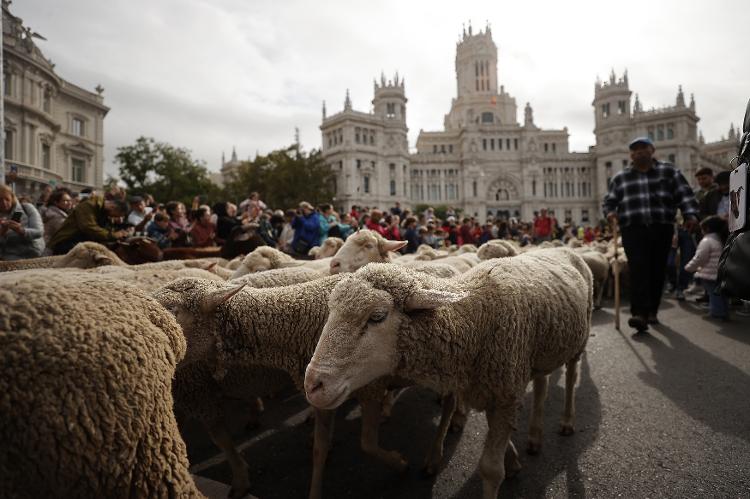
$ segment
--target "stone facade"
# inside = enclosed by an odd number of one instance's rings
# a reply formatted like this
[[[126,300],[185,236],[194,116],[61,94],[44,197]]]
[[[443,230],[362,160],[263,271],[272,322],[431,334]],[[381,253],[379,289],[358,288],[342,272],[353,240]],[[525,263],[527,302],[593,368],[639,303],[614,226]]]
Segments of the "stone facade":
[[[581,223],[594,223],[600,219],[600,205],[610,177],[629,162],[627,144],[636,136],[649,135],[654,139],[659,159],[674,161],[692,183],[694,172],[703,165],[717,169],[728,169],[726,156],[736,149],[738,134],[732,132],[730,138],[708,145],[697,134],[697,118],[693,96],[687,106],[680,87],[674,106],[645,111],[636,96],[632,107],[627,72],[619,80],[613,72],[608,82],[596,82],[594,92],[595,130],[596,144],[586,152],[570,152],[568,129],[545,129],[536,125],[530,103],[525,104],[523,123],[518,122],[516,101],[497,80],[497,49],[488,26],[474,35],[470,27],[457,44],[456,59],[457,94],[445,119],[442,131],[420,131],[414,152],[410,153],[406,136],[406,99],[403,79],[382,80],[374,85],[373,112],[366,113],[353,110],[347,93],[343,111],[327,117],[324,103],[321,129],[323,155],[336,174],[336,206],[347,210],[353,205],[386,208],[398,201],[409,208],[421,204],[453,206],[482,219],[489,215],[532,219],[536,211],[546,206],[558,219]]]
[[[76,192],[87,187],[102,188],[104,163],[103,148],[103,120],[109,110],[103,103],[102,88],[93,93],[63,79],[56,74],[53,63],[45,57],[33,40],[37,35],[23,25],[22,20],[12,15],[8,8],[8,2],[3,0],[4,97],[5,115],[5,157],[6,175],[13,166],[17,170],[16,193],[33,196],[46,185],[65,186]]]

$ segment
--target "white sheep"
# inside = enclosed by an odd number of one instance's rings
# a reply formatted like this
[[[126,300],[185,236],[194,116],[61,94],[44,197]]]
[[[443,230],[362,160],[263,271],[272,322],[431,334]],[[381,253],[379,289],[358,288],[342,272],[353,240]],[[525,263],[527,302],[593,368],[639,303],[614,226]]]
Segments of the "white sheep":
[[[477,251],[477,255],[480,260],[487,260],[493,258],[500,258],[516,256],[519,252],[517,247],[509,241],[500,239],[493,239],[481,245]]]
[[[233,279],[249,273],[288,267],[301,266],[304,262],[298,261],[284,253],[269,246],[260,246],[244,257],[241,264],[235,270],[231,278]]]
[[[201,497],[189,473],[186,449],[173,415],[171,385],[176,365],[186,351],[186,342],[175,319],[154,300],[135,288],[95,274],[54,269],[19,271],[0,276],[0,388],[0,411],[3,421],[0,427],[0,491],[6,497]]]
[[[127,264],[123,261],[113,252],[101,244],[94,242],[82,242],[74,246],[69,252],[64,255],[60,255],[10,261],[0,261],[0,272],[29,269],[52,268],[80,268],[84,269],[107,265],[111,265],[126,266]]]
[[[312,256],[316,259],[320,259],[324,258],[333,257],[342,246],[343,246],[344,242],[341,238],[335,237],[329,237],[323,242],[322,246],[315,246],[309,250],[308,255]]]
[[[572,251],[561,249],[484,262],[459,278],[443,282],[393,265],[371,264],[344,278],[334,289],[329,301],[330,314],[306,374],[305,387],[308,400],[319,409],[334,409],[354,390],[384,375],[399,375],[444,393],[460,393],[471,406],[486,411],[489,429],[479,467],[484,484],[484,498],[494,498],[505,475],[504,458],[518,407],[528,383],[533,379],[535,396],[530,427],[530,450],[537,450],[541,442],[542,403],[546,392],[547,375],[562,365],[567,366],[565,406],[562,427],[563,434],[572,434],[574,414],[573,394],[578,363],[589,335],[592,306],[592,276],[585,263]]]
[[[211,361],[213,377],[220,379],[238,365],[270,367],[286,371],[301,392],[303,388],[305,367],[313,352],[328,315],[328,297],[334,286],[344,276],[336,275],[292,286],[262,289],[223,286],[219,283],[198,279],[180,279],[156,291],[153,296],[177,317],[187,339],[188,351],[180,369],[194,363]],[[362,406],[362,449],[392,467],[402,471],[407,463],[398,452],[382,450],[378,443],[378,428],[386,384],[374,383],[355,393]],[[314,499],[321,496],[323,470],[330,442],[334,412],[316,410],[313,473],[310,495]],[[233,484],[247,484],[243,462],[238,461],[231,452],[226,452],[234,473]],[[442,449],[442,443],[450,418],[441,423],[434,447]]]

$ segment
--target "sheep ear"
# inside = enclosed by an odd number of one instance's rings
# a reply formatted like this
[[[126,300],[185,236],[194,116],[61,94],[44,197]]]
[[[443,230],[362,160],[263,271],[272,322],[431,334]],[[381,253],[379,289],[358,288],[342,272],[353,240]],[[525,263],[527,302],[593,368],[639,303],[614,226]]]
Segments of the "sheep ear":
[[[111,258],[109,256],[101,254],[97,254],[93,256],[93,259],[95,263],[101,265],[108,264],[112,264],[113,262]]]
[[[220,289],[208,294],[203,300],[201,304],[201,311],[206,314],[211,314],[221,305],[229,300],[233,296],[245,287],[248,283],[243,283],[235,287],[229,289],[225,288]]]
[[[409,241],[393,241],[387,240],[382,242],[380,247],[381,253],[385,255],[390,251],[396,251],[407,245]]]
[[[207,271],[212,271],[217,264],[217,262],[212,262],[214,263],[210,263],[206,266],[202,268]]]
[[[403,308],[407,311],[416,310],[430,310],[449,305],[460,301],[468,296],[468,292],[462,292],[458,293],[454,292],[428,289],[420,289],[408,297]]]
[[[281,262],[279,268],[283,268],[296,267],[304,265],[304,262],[295,260],[290,261],[286,262]]]

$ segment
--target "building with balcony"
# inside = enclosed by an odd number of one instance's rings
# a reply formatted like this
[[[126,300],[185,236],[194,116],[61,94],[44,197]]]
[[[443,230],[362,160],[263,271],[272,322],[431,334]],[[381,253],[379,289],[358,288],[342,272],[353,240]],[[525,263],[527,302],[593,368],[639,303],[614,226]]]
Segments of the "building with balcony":
[[[67,187],[76,192],[84,188],[101,188],[103,181],[104,158],[103,153],[103,121],[109,109],[103,102],[102,89],[99,85],[94,93],[63,79],[56,73],[54,64],[46,58],[33,39],[41,37],[25,26],[20,18],[13,16],[8,9],[9,2],[3,0],[3,84],[6,176],[11,171],[17,172],[15,183],[17,194],[33,196],[47,185]]]

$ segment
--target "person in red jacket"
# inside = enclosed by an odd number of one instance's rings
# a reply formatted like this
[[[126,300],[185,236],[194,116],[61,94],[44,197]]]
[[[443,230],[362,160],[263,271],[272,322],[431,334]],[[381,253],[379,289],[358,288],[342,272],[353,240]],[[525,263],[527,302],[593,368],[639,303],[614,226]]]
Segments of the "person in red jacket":
[[[542,208],[540,214],[534,221],[534,238],[536,242],[547,241],[551,239],[552,234],[553,222],[552,218],[548,216],[547,209]]]
[[[475,244],[475,241],[473,233],[473,227],[470,218],[464,218],[462,222],[463,222],[460,228],[461,244]]]
[[[370,213],[370,218],[366,225],[366,228],[373,231],[378,232],[381,236],[386,237],[386,230],[384,226],[380,223],[383,216],[382,210],[373,209]]]

